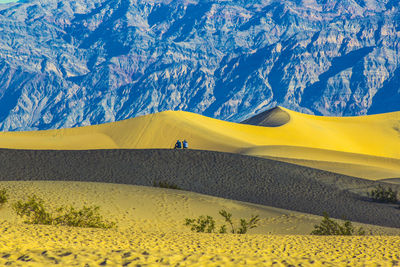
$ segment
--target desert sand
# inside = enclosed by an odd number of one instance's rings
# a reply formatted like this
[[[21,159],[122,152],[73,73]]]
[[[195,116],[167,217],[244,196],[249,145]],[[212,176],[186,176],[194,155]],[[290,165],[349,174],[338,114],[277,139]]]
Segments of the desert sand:
[[[354,223],[357,227],[362,226],[368,233],[373,232],[375,236],[335,237],[322,237],[306,235],[313,229],[313,225],[321,222],[321,217],[287,210],[224,199],[185,191],[138,186],[101,183],[49,181],[0,182],[0,187],[6,188],[10,195],[9,202],[0,208],[0,265],[40,266],[58,264],[62,266],[79,265],[123,265],[136,266],[136,264],[171,265],[175,264],[200,266],[207,265],[233,265],[237,266],[250,265],[270,265],[275,262],[281,265],[295,264],[312,265],[359,265],[377,263],[390,266],[398,264],[400,252],[400,229]],[[12,203],[31,194],[35,194],[43,199],[46,205],[52,209],[62,205],[72,205],[78,208],[84,205],[98,205],[105,219],[117,221],[118,227],[114,229],[103,229],[34,225],[23,224],[10,207]],[[193,233],[183,224],[186,217],[192,218],[202,215],[212,215],[218,224],[223,223],[217,214],[220,209],[225,209],[233,213],[234,219],[248,218],[253,214],[261,215],[260,227],[251,230],[247,235]]]
[[[168,111],[107,124],[68,129],[25,132],[0,132],[0,147],[15,149],[52,149],[71,150],[104,149],[172,148],[177,139],[187,139],[191,148],[196,149],[235,153],[272,158],[297,164],[353,176],[375,180],[400,177],[400,112],[395,112],[376,115],[353,117],[326,117],[303,114],[279,107],[246,122],[261,125],[257,126],[222,121],[183,111]]]
[[[53,180],[99,182],[152,186],[154,182],[160,182],[164,181],[176,185],[185,190],[219,197],[319,215],[327,212],[331,217],[384,226],[395,227],[400,227],[400,212],[395,205],[385,205],[369,201],[366,193],[376,187],[379,182],[342,175],[282,162],[237,154],[196,150],[148,149],[126,150],[109,150],[65,151],[59,150],[44,151],[40,150],[0,150],[0,180],[6,181],[15,180]],[[391,188],[400,191],[400,185],[393,184]]]
[[[397,205],[371,202],[366,193],[378,185],[390,186],[400,192],[400,112],[348,118],[322,117],[302,114],[278,107],[241,123],[225,122],[186,112],[162,112],[119,122],[70,129],[24,132],[0,132],[0,187],[6,188],[10,195],[9,202],[0,208],[0,264],[23,266],[72,265],[177,265],[237,265],[304,265],[358,266],[371,265],[398,266],[400,261],[400,210]],[[118,229],[95,229],[58,226],[28,225],[15,215],[10,204],[31,194],[39,195],[52,210],[61,205],[71,205],[77,208],[87,205],[99,205],[105,219],[117,221]],[[222,221],[218,213],[221,208],[231,212],[236,220],[258,214],[261,218],[259,226],[245,235],[192,233],[183,223],[185,218],[194,218],[201,215],[212,215],[219,225]],[[314,225],[319,223],[324,212],[337,219],[351,220],[356,227],[363,227],[369,235],[348,237],[340,236],[321,237],[309,235]],[[177,139],[189,140],[190,150],[171,150]],[[155,188],[150,186],[155,182],[166,182],[177,185],[181,190]]]
[[[322,237],[295,235],[247,235],[243,236],[228,234],[224,235],[197,233],[169,233],[107,230],[87,229],[62,229],[52,226],[45,227],[37,226],[25,226],[20,229],[1,222],[2,228],[7,228],[0,238],[0,264],[14,266],[84,266],[170,266],[245,266],[318,266],[398,266],[399,256],[400,238],[393,236],[376,236],[350,237],[338,236]]]

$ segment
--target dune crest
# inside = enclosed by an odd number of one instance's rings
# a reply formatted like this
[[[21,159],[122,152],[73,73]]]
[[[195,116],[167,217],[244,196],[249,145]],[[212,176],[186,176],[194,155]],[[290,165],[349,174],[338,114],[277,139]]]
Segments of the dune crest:
[[[339,162],[361,166],[370,166],[374,168],[369,177],[365,176],[365,171],[358,167],[349,171],[350,165],[340,167],[342,174],[373,179],[380,179],[400,177],[400,168],[399,164],[393,166],[391,158],[400,160],[400,137],[398,132],[400,119],[400,112],[356,117],[327,117],[304,114],[292,111],[282,107],[278,107],[246,121],[253,124],[259,123],[270,127],[257,126],[246,124],[228,122],[210,118],[193,113],[181,111],[167,111],[111,123],[69,129],[23,132],[0,132],[0,148],[44,150],[81,150],[104,149],[164,149],[173,148],[176,141],[186,139],[189,143],[189,148],[194,149],[245,154],[255,156],[268,157],[310,167],[331,171],[337,169],[335,164]],[[296,148],[281,150],[277,149],[273,150],[263,148],[276,146]],[[359,175],[357,169],[361,171]]]
[[[270,109],[252,117],[241,122],[241,123],[246,124],[248,124],[258,126],[273,127],[277,127],[282,126],[286,124],[290,121],[290,114],[278,106],[277,107]]]
[[[351,153],[338,151],[306,147],[284,146],[258,146],[244,149],[240,151],[241,154],[266,158],[295,164],[342,174],[352,176],[373,180],[378,180],[383,178],[399,178],[399,173],[400,159],[372,156],[364,154]]]

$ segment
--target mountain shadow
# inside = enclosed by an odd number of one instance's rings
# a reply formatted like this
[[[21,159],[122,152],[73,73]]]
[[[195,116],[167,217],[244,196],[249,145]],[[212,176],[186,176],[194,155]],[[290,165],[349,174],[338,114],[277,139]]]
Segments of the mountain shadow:
[[[400,68],[397,68],[392,77],[392,78],[386,81],[381,89],[377,92],[373,98],[372,104],[368,111],[368,114],[374,114],[387,112],[400,111]]]
[[[342,56],[334,58],[332,61],[331,67],[325,72],[319,75],[319,81],[312,84],[306,88],[304,90],[301,102],[301,106],[312,106],[314,102],[318,100],[322,96],[327,85],[328,80],[332,77],[336,75],[344,70],[355,66],[357,63],[374,50],[375,47],[365,47],[360,49],[356,50]]]

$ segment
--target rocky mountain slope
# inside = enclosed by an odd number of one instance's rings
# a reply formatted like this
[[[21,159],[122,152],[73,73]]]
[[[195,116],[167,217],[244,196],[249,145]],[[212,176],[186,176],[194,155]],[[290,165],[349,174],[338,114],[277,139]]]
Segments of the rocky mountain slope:
[[[0,5],[0,131],[71,127],[109,122],[169,109],[190,111],[221,119],[240,121],[268,108],[277,105],[304,112],[327,115],[358,115],[400,110],[400,6],[397,0],[191,0],[68,0],[27,0]]]

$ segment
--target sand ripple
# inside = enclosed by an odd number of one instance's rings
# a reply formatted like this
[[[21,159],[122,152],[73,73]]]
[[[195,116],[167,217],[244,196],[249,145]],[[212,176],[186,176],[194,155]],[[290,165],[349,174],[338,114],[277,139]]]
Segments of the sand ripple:
[[[205,264],[210,265],[270,265],[275,263],[279,266],[300,265],[317,265],[324,264],[332,266],[345,265],[358,266],[376,263],[385,266],[398,266],[400,261],[400,237],[396,236],[330,237],[325,237],[294,235],[230,235],[183,233],[141,232],[133,228],[122,230],[113,229],[109,230],[29,225],[17,225],[2,221],[1,226],[0,247],[0,265],[49,265],[53,264],[68,265],[115,265],[134,266],[138,264],[145,265],[175,265],[175,264],[200,266]]]

